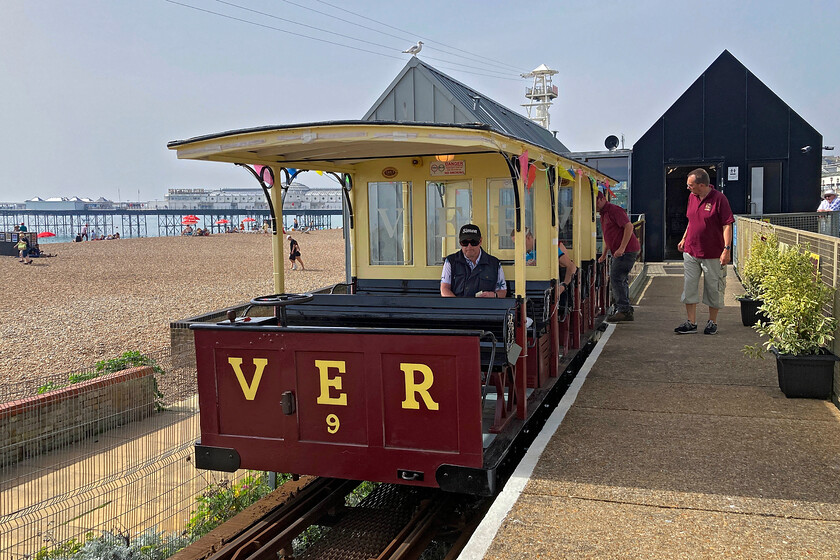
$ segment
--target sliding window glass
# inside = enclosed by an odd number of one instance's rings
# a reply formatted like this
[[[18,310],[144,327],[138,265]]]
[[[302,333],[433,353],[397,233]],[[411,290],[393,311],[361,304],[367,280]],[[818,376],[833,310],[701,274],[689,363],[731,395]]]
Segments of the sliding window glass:
[[[431,181],[426,184],[427,253],[427,265],[442,264],[446,256],[460,249],[457,238],[460,227],[465,224],[472,223],[472,194],[470,181]]]
[[[573,190],[571,186],[563,186],[558,189],[557,211],[558,217],[558,227],[559,241],[563,243],[567,249],[573,249]]]
[[[368,184],[369,221],[370,235],[370,265],[413,265],[413,258],[411,225],[411,182],[377,182]]]
[[[489,253],[505,261],[514,261],[514,243],[510,236],[511,231],[515,229],[515,196],[511,179],[499,178],[492,178],[487,180],[488,215],[487,220],[488,227],[483,245]],[[532,189],[526,190],[524,203],[522,205],[524,212],[524,221],[523,226],[533,232],[534,198]]]

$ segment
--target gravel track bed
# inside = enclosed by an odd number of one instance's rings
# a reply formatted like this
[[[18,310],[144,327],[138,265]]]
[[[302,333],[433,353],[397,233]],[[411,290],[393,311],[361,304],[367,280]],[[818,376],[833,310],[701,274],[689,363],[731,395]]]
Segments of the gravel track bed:
[[[71,243],[41,244],[41,249],[57,257],[35,259],[31,265],[21,264],[16,257],[0,256],[0,280],[6,288],[6,305],[0,309],[0,388],[0,403],[10,395],[33,394],[40,385],[57,374],[91,368],[98,360],[116,357],[124,352],[135,350],[154,355],[169,354],[169,322],[242,303],[255,296],[273,293],[270,234],[220,234],[207,237],[166,237]],[[288,243],[284,240],[284,263],[286,292],[302,292],[344,281],[344,242],[341,229],[294,234],[300,245],[306,271],[288,271]]]

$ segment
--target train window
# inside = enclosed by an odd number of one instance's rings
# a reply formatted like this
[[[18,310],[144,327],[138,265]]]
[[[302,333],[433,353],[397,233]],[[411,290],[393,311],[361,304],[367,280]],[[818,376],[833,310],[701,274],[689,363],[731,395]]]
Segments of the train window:
[[[571,186],[559,188],[557,204],[558,222],[559,240],[565,245],[567,249],[573,249],[573,190]]]
[[[487,215],[488,231],[486,237],[488,241],[484,244],[488,252],[500,259],[513,262],[514,258],[514,244],[510,237],[510,233],[515,227],[515,202],[512,179],[507,178],[492,178],[487,180],[488,217]],[[533,189],[526,191],[524,205],[524,226],[534,232],[534,202]]]
[[[457,235],[461,226],[472,222],[472,193],[470,181],[429,181],[426,186],[427,246],[427,265],[433,265],[442,264],[446,256],[460,249],[458,242]]]
[[[411,182],[376,182],[368,184],[368,192],[370,236],[370,265],[413,265],[411,206]]]

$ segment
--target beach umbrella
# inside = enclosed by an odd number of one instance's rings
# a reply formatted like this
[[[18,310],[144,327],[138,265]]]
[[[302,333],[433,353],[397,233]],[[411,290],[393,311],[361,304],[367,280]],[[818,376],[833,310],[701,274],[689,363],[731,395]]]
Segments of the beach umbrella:
[[[182,220],[182,224],[185,225],[193,225],[197,224],[197,220]]]
[[[40,238],[50,237],[54,237],[56,235],[53,233],[48,231],[44,231],[37,234],[37,237]]]
[[[243,219],[243,222],[252,222],[257,221],[254,218],[250,217],[245,217],[247,218]]]
[[[198,221],[199,219],[197,216],[193,215],[188,215],[183,218],[183,220],[191,220]]]
[[[229,223],[229,220],[225,219],[221,219],[214,222],[217,224],[225,224]]]

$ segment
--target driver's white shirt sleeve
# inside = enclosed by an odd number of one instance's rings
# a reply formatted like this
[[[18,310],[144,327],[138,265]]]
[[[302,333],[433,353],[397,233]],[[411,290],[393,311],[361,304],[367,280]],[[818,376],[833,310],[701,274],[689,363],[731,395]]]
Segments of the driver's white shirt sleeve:
[[[448,259],[446,259],[443,266],[441,279],[441,283],[443,283],[451,285],[452,281],[451,279],[452,275],[451,267],[450,263]]]
[[[507,286],[506,281],[503,270],[501,264],[500,265],[498,271],[496,287],[496,290],[507,290]]]

